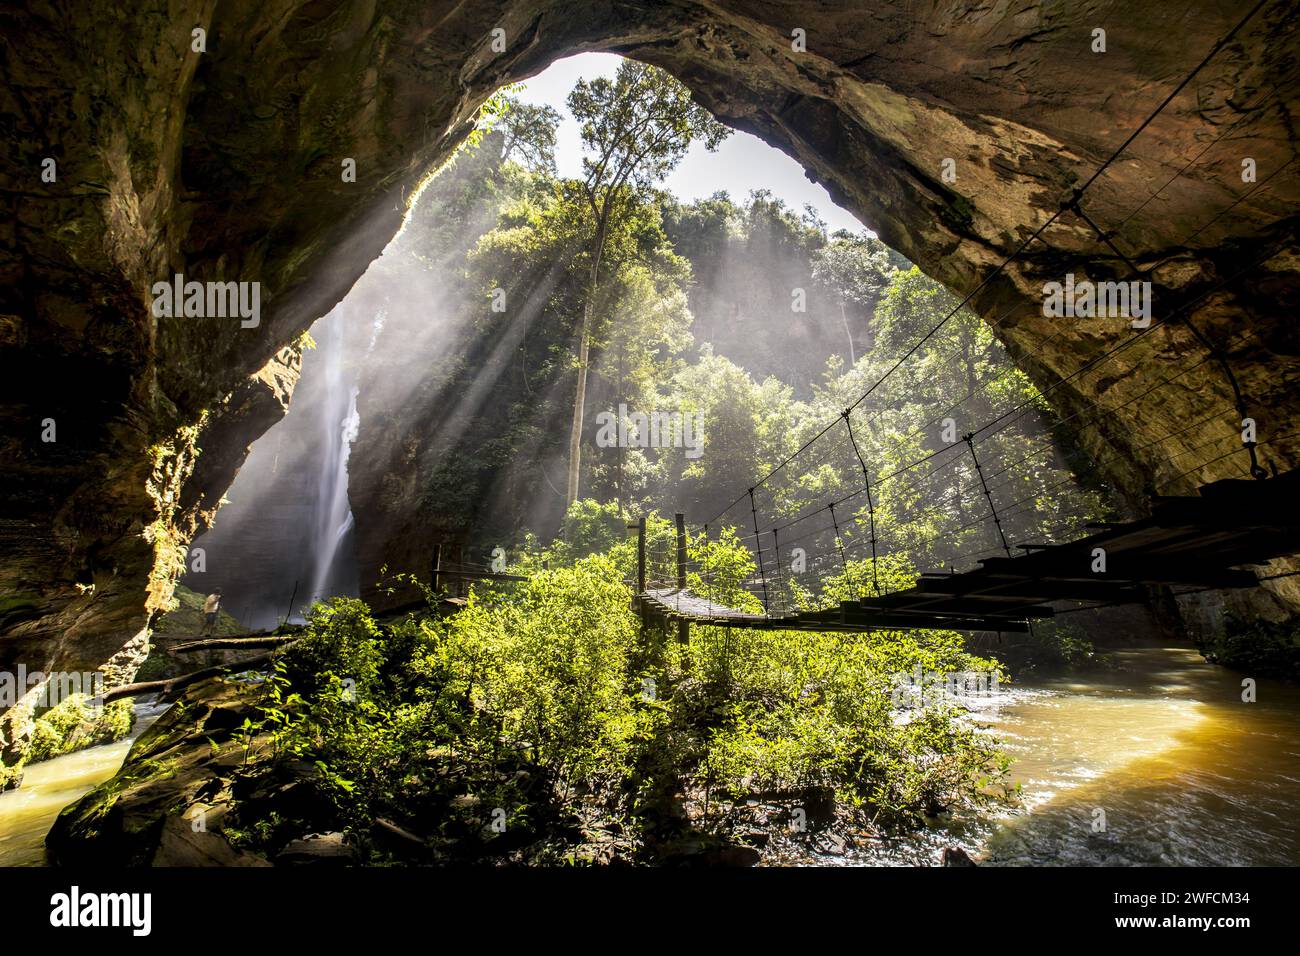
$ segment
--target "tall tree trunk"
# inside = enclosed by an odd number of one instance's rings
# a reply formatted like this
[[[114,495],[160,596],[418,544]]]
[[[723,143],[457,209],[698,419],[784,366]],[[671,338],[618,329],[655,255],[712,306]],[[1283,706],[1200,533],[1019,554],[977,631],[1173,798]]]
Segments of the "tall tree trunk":
[[[616,442],[616,459],[615,492],[620,518],[624,515],[624,497],[623,493],[624,473],[624,450],[622,442]],[[618,398],[617,407],[618,414],[621,416],[622,407],[625,403],[625,349],[620,349],[619,356]]]
[[[593,251],[587,296],[584,304],[578,356],[578,370],[569,446],[569,461],[566,497],[566,507],[573,504],[577,499],[579,491],[581,463],[581,440],[584,418],[592,319],[597,288],[598,274],[605,233],[603,225],[598,231]]]
[[[579,346],[577,379],[569,445],[569,460],[566,499],[566,506],[574,503],[578,497],[581,460],[581,440],[584,418],[584,411],[588,372],[591,303],[589,298],[585,305]]]

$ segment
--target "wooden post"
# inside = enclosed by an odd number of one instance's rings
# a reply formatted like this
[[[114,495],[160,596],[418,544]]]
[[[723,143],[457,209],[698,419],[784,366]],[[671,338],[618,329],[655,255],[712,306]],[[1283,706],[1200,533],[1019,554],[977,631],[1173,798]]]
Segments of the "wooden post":
[[[676,513],[675,518],[676,526],[677,562],[677,586],[679,593],[679,607],[681,593],[685,591],[686,581],[687,544],[684,513]],[[678,640],[684,643],[689,640],[689,623],[685,620],[678,620]]]
[[[439,580],[442,563],[442,546],[440,542],[434,545],[432,564],[432,571],[431,584],[432,590],[436,593],[439,589]]]
[[[643,598],[646,588],[646,517],[642,515],[636,525],[638,534],[637,557],[637,594],[635,604],[639,612],[641,641],[645,642],[647,627],[647,614]]]
[[[646,591],[646,519],[644,515],[638,520],[638,596]]]
[[[287,624],[292,614],[299,584],[299,581],[295,581],[284,623]]]

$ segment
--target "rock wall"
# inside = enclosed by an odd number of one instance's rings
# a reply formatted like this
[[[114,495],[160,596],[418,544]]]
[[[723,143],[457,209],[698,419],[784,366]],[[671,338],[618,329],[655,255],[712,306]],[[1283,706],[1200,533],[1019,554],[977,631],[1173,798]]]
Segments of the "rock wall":
[[[1074,212],[1063,215],[995,282],[979,281],[1042,225],[1237,22],[1241,8],[1208,1],[1124,3],[774,2],[763,0],[312,0],[143,0],[138,4],[16,5],[1,13],[0,112],[11,144],[2,170],[0,268],[0,664],[66,668],[115,660],[124,675],[140,660],[150,618],[167,602],[185,544],[207,520],[251,442],[282,414],[296,372],[295,336],[339,300],[398,228],[407,197],[468,131],[477,107],[499,85],[537,73],[558,55],[607,49],[669,68],[723,119],[784,149],[889,243],[973,302],[1066,417],[1075,415],[1099,464],[1138,505],[1150,492],[1178,492],[1243,471],[1237,402],[1217,361],[1174,380],[1207,352],[1188,325],[1172,320],[1114,359],[1056,386],[1129,334],[1118,320],[1045,320],[1040,287],[1067,271],[1097,279],[1126,277],[1126,266]],[[1281,0],[1267,5],[1086,192],[1082,207],[1153,280],[1157,316],[1185,302],[1198,334],[1222,350],[1259,425],[1263,462],[1280,470],[1296,465],[1297,282],[1295,145],[1296,22]],[[228,318],[154,318],[151,284],[180,272],[188,279],[260,282],[262,314],[252,329]],[[1242,183],[1242,160],[1254,160],[1258,183]],[[1106,30],[1106,53],[1091,51],[1096,28]],[[345,159],[356,161],[355,183],[340,176]]]

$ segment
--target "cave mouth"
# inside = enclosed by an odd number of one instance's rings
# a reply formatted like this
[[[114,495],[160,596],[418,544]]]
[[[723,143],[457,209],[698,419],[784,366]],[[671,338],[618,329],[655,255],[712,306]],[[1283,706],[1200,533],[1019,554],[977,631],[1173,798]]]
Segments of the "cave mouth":
[[[762,49],[761,81],[736,93],[725,82],[732,75],[746,75],[748,56],[714,58],[719,51],[749,47],[751,23],[727,25],[738,33],[704,39],[674,22],[648,26],[635,44],[626,42],[615,21],[546,36],[540,23],[495,31],[464,67],[460,82],[481,92],[461,99],[449,128],[456,138],[467,130],[475,105],[519,77],[541,77],[572,58],[571,51],[609,51],[659,65],[688,85],[703,105],[734,129],[751,131],[793,157],[819,189],[878,223],[883,236],[951,289],[966,290],[977,283],[971,306],[984,315],[1014,360],[1038,386],[1048,385],[1062,418],[1087,420],[1091,429],[1068,450],[1076,465],[1089,459],[1130,510],[1142,510],[1149,493],[1187,493],[1208,480],[1239,475],[1235,455],[1196,456],[1202,448],[1185,429],[1168,428],[1153,441],[1135,441],[1165,428],[1172,416],[1134,408],[1136,399],[1104,375],[1081,387],[1073,385],[1075,359],[1086,365],[1088,355],[1039,306],[1043,280],[1073,280],[1073,273],[1062,274],[1061,260],[1086,262],[1079,272],[1111,278],[1145,251],[1157,262],[1167,251],[1152,236],[1157,209],[1187,207],[1183,190],[1152,189],[1149,172],[1140,191],[1119,168],[1105,169],[1098,189],[1132,244],[1126,255],[1085,228],[1082,208],[1070,223],[1062,216],[1028,253],[1014,246],[1083,176],[1077,169],[1095,168],[1107,153],[1095,137],[1064,151],[1055,131],[1031,137],[1033,159],[1005,141],[1014,124],[987,124],[987,117],[944,116],[926,95],[901,95],[879,77],[857,89],[845,74],[813,87],[790,79],[788,56],[806,52],[806,29],[782,29],[774,47]],[[1240,395],[1249,373],[1231,371],[1256,360],[1259,342],[1210,331],[1200,342],[1240,352],[1221,381],[1207,382],[1195,399],[1201,422],[1216,430],[1216,451],[1235,440],[1236,422],[1230,391]],[[1164,275],[1144,263],[1159,285],[1203,289],[1227,270],[1222,262],[1194,277],[1178,253]],[[920,169],[906,130],[936,130],[968,152],[964,158],[926,151],[927,168]],[[1225,229],[1241,199],[1262,199],[1253,189],[1183,235],[1204,240]],[[1151,352],[1161,362],[1176,362],[1191,343],[1172,334]],[[1270,468],[1286,463],[1285,437],[1274,431],[1266,441]],[[1231,192],[1220,173],[1206,173],[1189,193]],[[1024,206],[1015,211],[985,200],[991,188],[1017,192]],[[1022,251],[1022,259],[984,288],[991,267],[1008,251]],[[1125,421],[1090,415],[1094,387]],[[1177,149],[1153,165],[1163,173],[1181,159]],[[947,253],[955,247],[979,253],[954,265]],[[1144,199],[1124,208],[1116,195],[1128,189]],[[1252,408],[1271,402],[1248,386]],[[1228,131],[1220,130],[1197,157],[1221,143]],[[1157,445],[1170,454],[1134,461]],[[914,206],[909,220],[896,215],[899,202]],[[1126,387],[1146,375],[1143,361],[1138,377],[1120,373]],[[1087,329],[1086,338],[1113,336],[1109,329]],[[403,553],[407,567],[421,567],[422,557]],[[1268,96],[1260,96],[1254,108],[1272,108]],[[1245,307],[1243,300],[1233,300],[1226,313]],[[1277,196],[1265,194],[1264,203],[1275,209]],[[1223,323],[1223,312],[1211,312],[1208,320]],[[1066,355],[1051,355],[1065,338]],[[1133,111],[1148,104],[1134,94]],[[1162,147],[1178,138],[1161,134]],[[938,259],[927,246],[945,248]],[[551,490],[560,481],[543,475]],[[1106,219],[1093,207],[1091,219]],[[980,146],[990,153],[976,161]]]
[[[40,443],[26,431],[6,472],[6,496],[51,547],[14,545],[26,557],[3,572],[6,588],[21,598],[5,615],[11,646],[44,646],[53,661],[137,633],[166,601],[165,584],[128,603],[131,585],[164,560],[129,516],[152,513],[184,543],[205,526],[253,440],[283,413],[297,358],[279,351],[339,301],[398,229],[406,198],[469,131],[479,106],[498,89],[577,52],[606,50],[658,65],[683,81],[716,116],[777,146],[905,256],[950,288],[969,292],[1100,163],[1191,67],[1195,58],[1157,43],[1168,27],[1158,10],[1134,16],[1097,48],[1097,24],[1082,10],[1049,8],[1018,17],[880,8],[869,22],[842,10],[746,11],[729,5],[506,2],[439,14],[425,8],[339,19],[303,10],[287,33],[255,11],[201,26],[212,37],[264,37],[255,58],[243,42],[178,47],[144,24],[98,24],[95,30],[171,51],[135,87],[102,76],[109,111],[83,118],[59,108],[53,74],[65,56],[54,36],[22,52],[23,104],[29,153],[33,169],[44,163],[36,143],[63,144],[62,182],[106,184],[108,201],[89,195],[61,214],[67,229],[44,231],[34,203],[15,192],[33,239],[14,265],[32,291],[11,301],[3,340],[15,422],[61,421],[63,443]],[[1121,247],[1168,290],[1208,289],[1287,232],[1295,206],[1295,178],[1282,175],[1294,156],[1284,105],[1296,73],[1289,22],[1278,5],[1267,5],[1243,27],[1225,10],[1206,8],[1177,28],[1208,51],[1232,30],[1229,42],[1144,131],[1141,158],[1107,169],[1087,213],[1105,228],[1124,223]],[[1124,377],[1057,388],[1051,399],[1069,415],[1097,398],[1124,410],[1083,440],[1131,505],[1141,510],[1151,493],[1184,493],[1235,470],[1224,466],[1184,475],[1175,457],[1194,453],[1178,423],[1200,415],[1225,443],[1241,426],[1212,413],[1233,405],[1226,380],[1154,409],[1126,403],[1141,386]],[[1028,308],[997,333],[1040,386],[1070,375],[1102,347],[1093,331],[1066,332],[1032,313],[1044,282],[1062,278],[1064,258],[1084,273],[1113,276],[1116,260],[1079,221],[1062,220],[971,305],[994,320],[1017,301]],[[1216,293],[1196,311],[1202,333],[1233,351],[1242,391],[1277,424],[1288,416],[1295,283],[1285,248],[1244,287]],[[256,330],[192,322],[155,325],[140,310],[149,280],[181,271],[192,277],[261,281],[266,313]],[[103,463],[145,462],[152,446],[177,448],[206,408],[199,461],[177,453],[168,473],[118,489],[119,472]],[[186,119],[181,127],[142,128],[126,118],[148,114],[150,96]],[[1294,464],[1294,444],[1274,427],[1270,467]],[[107,354],[66,330],[110,328]],[[147,216],[134,231],[114,228],[116,209],[141,209]],[[138,386],[156,366],[163,403],[149,405]],[[88,302],[110,303],[127,324],[68,295],[70,274]],[[85,517],[102,498],[122,502],[121,511],[94,522]],[[83,382],[95,398],[82,402],[51,382]],[[1171,338],[1154,361],[1166,362],[1194,344]],[[361,172],[354,183],[339,179],[340,161]],[[98,581],[93,598],[75,586],[88,576]],[[75,237],[112,236],[103,249]],[[122,418],[139,424],[126,430],[101,426]],[[1241,180],[1247,159],[1259,177]]]
[[[16,283],[3,291],[3,375],[16,439],[5,447],[6,548],[3,664],[25,659],[65,670],[106,663],[129,675],[176,576],[176,555],[210,520],[252,442],[283,414],[300,361],[299,333],[338,303],[396,231],[412,188],[453,151],[492,92],[569,51],[607,49],[652,63],[680,78],[715,115],[782,148],[891,244],[992,322],[1016,306],[1025,308],[996,333],[1032,381],[1046,388],[1064,418],[1105,408],[1079,442],[1132,507],[1239,473],[1238,455],[1217,455],[1241,438],[1231,381],[1217,370],[1158,404],[1140,401],[1145,376],[1172,377],[1206,351],[1194,333],[1171,326],[1149,340],[1153,352],[1108,376],[1071,377],[1108,348],[1114,336],[1087,324],[1064,326],[1041,314],[1041,287],[1068,271],[1114,278],[1123,263],[1078,219],[1063,216],[997,283],[980,282],[1086,178],[1193,66],[1190,47],[1209,49],[1233,28],[1236,13],[1208,6],[1179,21],[1188,43],[1172,50],[1164,11],[1136,11],[1098,54],[1092,12],[1052,8],[1017,17],[882,7],[870,22],[840,10],[807,9],[794,25],[787,13],[722,5],[517,2],[438,12],[424,7],[340,17],[303,9],[286,32],[269,11],[223,12],[210,33],[263,37],[259,47],[217,42],[201,53],[174,42],[159,23],[121,25],[93,12],[79,27],[53,34],[19,11],[36,41],[16,53],[9,114],[18,117],[27,169],[54,158],[67,193],[4,194],[29,241],[3,253]],[[1294,420],[1296,270],[1294,140],[1284,105],[1295,86],[1294,29],[1281,5],[1268,5],[1144,131],[1140,156],[1107,169],[1085,210],[1152,279],[1158,295],[1192,302],[1190,325],[1227,354],[1271,468],[1293,468],[1298,446],[1284,423]],[[154,322],[147,307],[150,281],[180,271],[199,280],[261,281],[266,309],[256,330],[209,322]],[[72,38],[91,32],[120,47],[163,50],[149,66],[111,55],[89,66],[102,110],[69,109],[64,65],[85,60]],[[1268,582],[1275,618],[1298,606],[1293,578]],[[337,174],[345,159],[364,174],[351,184]],[[59,442],[39,439],[47,418],[59,423]],[[141,123],[162,110],[184,122]]]
[[[572,531],[564,500],[565,451],[560,442],[574,385],[566,373],[555,374],[537,348],[570,350],[574,317],[538,299],[573,297],[578,286],[517,256],[504,271],[481,268],[483,248],[510,241],[528,219],[511,207],[581,182],[590,157],[566,102],[581,83],[617,80],[622,57],[592,54],[566,58],[511,92],[513,106],[480,122],[485,138],[422,186],[397,236],[333,310],[314,324],[288,414],[254,443],[210,529],[190,544],[203,566],[187,571],[181,586],[205,594],[220,588],[225,609],[248,630],[302,622],[310,607],[330,597],[363,595],[375,606],[409,603],[417,592],[391,583],[397,575],[428,578],[437,552],[448,569],[484,569],[518,551],[523,535],[545,544]],[[901,357],[929,312],[905,303],[913,295],[956,307],[958,299],[921,274],[808,180],[798,163],[749,134],[734,132],[711,149],[696,139],[638,199],[675,256],[689,267],[689,279],[612,270],[609,285],[652,278],[657,310],[685,307],[678,328],[655,320],[634,297],[613,301],[607,342],[592,349],[592,392],[583,401],[581,495],[590,507],[684,515],[695,526],[726,504],[731,477],[756,467],[740,458],[711,470],[707,437],[721,420],[719,442],[733,447],[755,437],[729,431],[728,407],[698,408],[710,397],[668,370],[668,361],[687,364],[686,375],[740,375],[749,391],[740,400],[769,403],[765,413],[781,420],[794,414],[781,388],[801,402],[817,402],[819,392],[845,392]],[[945,416],[896,420],[897,435],[926,441],[1001,409],[994,397],[1014,368],[1003,346],[967,312],[962,330],[942,330],[928,363],[965,362],[964,378],[932,380],[927,387],[946,401]],[[1025,461],[986,454],[997,503],[1010,512],[1004,532],[1018,538],[1076,529],[1083,502],[1053,497],[1053,508],[1025,507],[1025,485],[1012,482]],[[1037,487],[1080,494],[1078,444],[1053,440],[1048,419],[1036,415],[1021,437],[1044,452],[1033,464],[1053,478]],[[878,420],[928,388],[916,378],[862,406],[858,438],[871,439]],[[988,552],[988,540],[969,548],[926,551],[925,561],[942,568]],[[649,391],[628,390],[625,373],[640,347],[653,355],[641,373],[655,379]],[[504,457],[486,450],[503,441],[492,429],[503,424],[535,434]],[[707,475],[656,482],[636,472],[684,466]],[[802,527],[805,555],[835,529]],[[665,415],[664,442],[680,441],[683,451],[651,451],[659,442],[656,415]],[[611,423],[617,458],[600,449],[602,420]],[[449,459],[470,463],[454,482],[440,477]],[[824,469],[851,461],[846,445],[820,461]],[[464,197],[486,189],[506,197],[467,202]],[[552,259],[582,252],[541,246]],[[470,375],[438,370],[464,360]],[[550,409],[531,417],[523,410],[532,401]],[[487,314],[480,303],[484,288],[493,289]],[[961,483],[932,491],[961,495]],[[807,573],[826,572],[824,559]]]

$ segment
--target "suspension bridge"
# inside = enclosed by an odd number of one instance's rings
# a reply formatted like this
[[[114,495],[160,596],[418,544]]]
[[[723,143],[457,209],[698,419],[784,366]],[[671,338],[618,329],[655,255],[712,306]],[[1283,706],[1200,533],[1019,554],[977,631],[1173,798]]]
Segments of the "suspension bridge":
[[[1175,593],[1259,586],[1255,569],[1300,552],[1300,471],[1279,472],[1276,461],[1288,459],[1280,446],[1300,433],[1256,435],[1258,417],[1268,411],[1250,402],[1232,365],[1232,353],[1249,347],[1253,329],[1225,341],[1213,341],[1193,318],[1195,310],[1280,254],[1291,240],[1286,229],[1277,225],[1283,237],[1231,276],[1163,308],[1156,321],[1122,326],[1131,332],[1074,370],[1000,412],[988,395],[993,375],[975,384],[965,396],[904,437],[918,437],[980,395],[992,412],[976,429],[884,474],[874,471],[862,439],[872,396],[980,293],[1035,243],[1064,260],[1043,238],[1050,226],[1067,216],[1093,235],[1128,271],[1127,279],[1151,279],[1120,246],[1124,226],[1231,135],[1231,123],[1109,230],[1083,202],[1108,169],[1257,13],[1262,3],[1250,10],[1096,170],[1071,190],[1054,212],[843,411],[690,536],[678,514],[675,541],[661,545],[676,554],[647,554],[646,521],[640,521],[635,603],[645,617],[676,622],[682,632],[691,623],[739,628],[832,631],[921,628],[1008,632],[1030,630],[1033,621],[1055,617],[1067,601],[1077,610],[1146,601],[1153,586]],[[1140,368],[1142,346],[1187,354],[1193,360],[1120,405],[1090,402],[1055,424],[1096,425],[1137,401],[1159,404],[1161,389],[1187,387],[1186,376],[1203,369],[1221,374],[1232,404],[1128,451],[1129,455],[1186,439],[1187,433],[1229,423],[1232,429],[1214,440],[1171,455],[1166,487],[1240,455],[1240,475],[1201,486],[1198,496],[1154,497],[1147,517],[1121,523],[1071,521],[1039,540],[1011,545],[1007,519],[1034,512],[1043,497],[1074,478],[1070,473],[1050,486],[1035,482],[1025,473],[1058,451],[1056,437],[1027,442],[1027,452],[989,472],[993,436],[1024,439],[1007,430],[1037,413],[1036,405],[1055,391],[1113,371],[1119,355]],[[991,546],[970,570],[926,572],[913,585],[890,590],[881,587],[878,506],[883,485],[925,497],[929,481],[964,459],[971,485],[958,523],[931,536],[954,539],[984,524]],[[771,485],[801,462],[807,476],[833,458],[834,449],[815,455],[837,436],[862,480],[851,492],[778,523],[760,521],[760,510],[784,513],[782,497]],[[796,542],[824,544],[820,567],[853,587],[848,551],[869,546],[854,571],[869,571],[871,581],[850,599],[818,608],[792,584],[786,549]],[[687,557],[710,539],[710,529],[735,535],[740,524],[750,524],[753,533],[739,535],[754,555],[756,571],[742,586],[753,599],[728,604],[705,562]],[[1227,207],[1213,212],[1175,248],[1186,247],[1241,202],[1286,173],[1294,158],[1248,187]],[[1186,332],[1191,348],[1171,348],[1175,330]],[[1270,468],[1261,461],[1262,446],[1278,448]],[[954,511],[942,502],[914,518]],[[1015,306],[989,324],[994,331],[1015,313]],[[1030,494],[1006,501],[1016,482]],[[969,499],[980,504],[980,517],[969,519]],[[757,496],[767,490],[769,508],[760,509]],[[1176,462],[1204,449],[1201,461]],[[1263,90],[1258,106],[1279,93]],[[648,564],[664,569],[660,577],[647,573]],[[907,554],[906,541],[899,541],[895,552]],[[1064,327],[1040,352],[1065,334]]]
[[[925,573],[913,588],[840,602],[839,607],[795,612],[743,612],[695,594],[685,587],[686,563],[679,564],[679,581],[672,587],[646,587],[642,557],[637,602],[644,615],[671,621],[749,629],[836,631],[925,628],[970,631],[1024,632],[1033,620],[1055,617],[1054,602],[1082,602],[1091,608],[1147,601],[1149,586],[1205,590],[1255,587],[1259,578],[1245,566],[1259,566],[1300,551],[1300,471],[1292,471],[1258,485],[1254,480],[1228,479],[1203,486],[1199,497],[1166,497],[1157,499],[1149,518],[1112,525],[1093,525],[1101,530],[1074,541],[1052,545],[1022,545],[1023,555],[980,559],[978,568],[962,573]],[[639,552],[644,556],[644,523],[640,524]],[[677,550],[687,548],[683,537]]]

